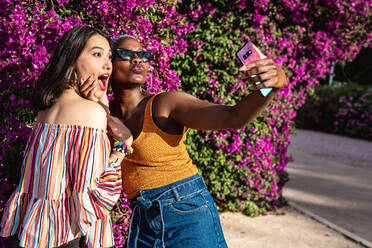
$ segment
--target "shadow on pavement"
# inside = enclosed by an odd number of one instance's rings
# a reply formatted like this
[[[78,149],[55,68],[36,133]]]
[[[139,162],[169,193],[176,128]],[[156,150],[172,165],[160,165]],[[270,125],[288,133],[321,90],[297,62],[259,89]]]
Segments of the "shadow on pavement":
[[[283,193],[286,199],[295,203],[321,217],[365,239],[372,243],[372,142],[369,142],[332,135],[328,136],[327,134],[298,130],[296,130],[297,135],[292,137],[293,142],[289,148],[289,155],[293,155],[294,161],[288,164],[287,169],[290,179],[284,188]],[[355,148],[362,147],[361,152],[366,148],[371,149],[369,154],[363,157],[363,161],[358,163],[358,157],[362,157]],[[334,152],[337,154],[326,154],[318,155],[322,148],[330,152]],[[344,150],[354,146],[353,152]],[[323,146],[333,146],[333,148],[328,150]],[[341,144],[343,148],[336,149]],[[322,145],[318,143],[321,139]]]

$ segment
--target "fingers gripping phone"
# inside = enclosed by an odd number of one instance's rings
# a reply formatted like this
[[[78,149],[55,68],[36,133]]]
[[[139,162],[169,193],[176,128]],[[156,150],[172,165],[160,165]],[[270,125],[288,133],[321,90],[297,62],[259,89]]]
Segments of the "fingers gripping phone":
[[[252,43],[248,41],[236,54],[236,55],[238,59],[243,65],[248,62],[250,62],[264,58],[266,58],[266,56]],[[271,92],[272,88],[270,87],[266,88],[264,88],[260,89],[261,94],[265,97]],[[256,82],[256,84],[260,84],[262,82]],[[251,77],[255,77],[257,75],[255,75]]]

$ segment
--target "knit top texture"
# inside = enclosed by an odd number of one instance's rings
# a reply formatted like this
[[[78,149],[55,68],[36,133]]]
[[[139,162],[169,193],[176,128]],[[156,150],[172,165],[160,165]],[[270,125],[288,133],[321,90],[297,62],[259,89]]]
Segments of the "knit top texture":
[[[142,130],[138,137],[134,141],[132,145],[134,152],[129,156],[125,158],[122,162],[123,189],[130,199],[138,195],[141,190],[153,189],[167,185],[194,175],[198,172],[197,168],[192,162],[187,152],[184,142],[186,139],[186,133],[182,134],[170,134],[163,131],[157,126],[153,120],[152,109],[152,104],[156,94],[150,98],[146,104]]]

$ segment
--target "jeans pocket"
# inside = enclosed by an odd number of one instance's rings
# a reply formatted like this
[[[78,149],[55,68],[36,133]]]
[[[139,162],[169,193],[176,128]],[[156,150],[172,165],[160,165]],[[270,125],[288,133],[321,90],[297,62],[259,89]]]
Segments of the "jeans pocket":
[[[207,208],[207,203],[204,197],[199,193],[187,198],[183,198],[182,200],[174,202],[169,205],[171,211],[172,211],[178,214],[189,214],[203,210]]]

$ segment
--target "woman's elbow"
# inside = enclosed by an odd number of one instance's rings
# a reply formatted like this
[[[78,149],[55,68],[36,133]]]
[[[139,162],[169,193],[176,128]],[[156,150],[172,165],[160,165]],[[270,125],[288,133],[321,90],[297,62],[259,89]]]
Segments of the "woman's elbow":
[[[234,129],[239,130],[247,126],[251,121],[243,121],[235,123],[233,127],[231,128]]]
[[[238,130],[243,128],[247,126],[250,122],[254,120],[251,115],[243,115],[238,111],[236,109],[232,109],[232,110],[230,113],[230,115],[226,121],[226,123],[230,123],[230,128]]]
[[[246,118],[240,118],[237,116],[234,117],[229,120],[233,120],[229,122],[231,122],[231,129],[235,129],[238,130],[243,128],[247,126],[252,120],[250,119],[247,120]]]

